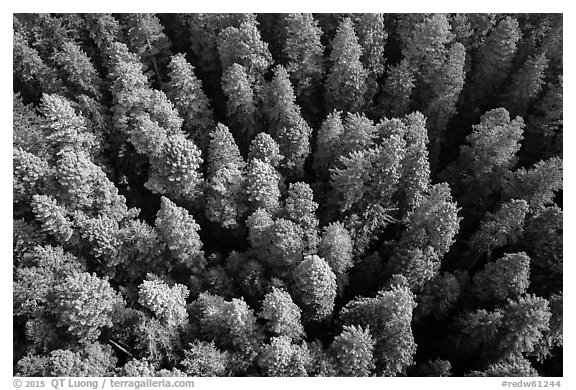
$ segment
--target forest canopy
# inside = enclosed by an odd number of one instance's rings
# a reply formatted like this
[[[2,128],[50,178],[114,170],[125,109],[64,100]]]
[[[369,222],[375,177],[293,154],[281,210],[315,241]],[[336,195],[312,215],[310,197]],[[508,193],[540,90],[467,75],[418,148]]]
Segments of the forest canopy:
[[[13,14],[13,372],[20,376],[562,376],[563,164],[563,17],[556,14]]]

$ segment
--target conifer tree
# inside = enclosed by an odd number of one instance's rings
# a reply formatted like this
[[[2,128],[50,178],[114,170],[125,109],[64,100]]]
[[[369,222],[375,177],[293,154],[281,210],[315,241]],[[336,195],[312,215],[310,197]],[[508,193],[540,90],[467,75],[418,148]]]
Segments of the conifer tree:
[[[132,359],[127,362],[119,371],[123,376],[130,377],[155,376],[156,372],[154,365],[145,358],[141,359]]]
[[[50,196],[44,195],[33,195],[32,199],[31,206],[36,218],[41,224],[43,231],[55,237],[58,242],[64,243],[70,240],[73,234],[73,224],[67,216],[67,212],[62,206],[57,203],[55,199]]]
[[[498,210],[493,214],[489,213],[481,223],[479,228],[473,235],[470,240],[470,247],[475,254],[487,253],[489,256],[493,250],[504,246],[508,244],[514,244],[520,237],[523,231],[523,227],[526,214],[528,211],[528,204],[523,200],[514,200],[502,204]]]
[[[79,228],[81,236],[90,252],[94,257],[100,261],[105,260],[108,266],[112,266],[116,265],[114,261],[116,258],[116,249],[120,244],[118,239],[119,231],[119,225],[117,221],[110,217],[106,216],[99,216],[96,218],[86,218],[77,216],[75,221]]]
[[[53,153],[56,154],[62,150],[66,149],[70,149],[78,152],[87,153],[94,156],[100,147],[97,137],[87,129],[85,119],[81,116],[76,114],[70,102],[66,99],[58,95],[43,95],[40,108],[40,111],[44,118],[43,130],[48,142],[53,149]]]
[[[508,75],[521,35],[520,29],[517,20],[512,17],[508,16],[499,22],[497,26],[493,29],[476,54],[476,63],[471,76],[471,83],[474,87],[471,91],[473,101],[478,105],[483,106],[487,104],[487,99],[498,93],[502,83]]]
[[[244,67],[247,74],[254,81],[258,80],[272,63],[272,57],[267,44],[262,40],[258,27],[258,23],[255,17],[246,17],[238,27],[231,26],[224,29],[219,33],[217,41],[221,65],[224,70],[236,63]]]
[[[107,177],[102,168],[91,161],[85,152],[77,152],[70,150],[63,150],[56,163],[55,172],[59,187],[58,198],[73,210],[82,211],[91,215],[107,215],[117,220],[121,220],[138,212],[134,209],[127,209],[125,196],[119,195],[117,188]]]
[[[545,52],[537,55],[529,57],[513,77],[513,80],[509,87],[504,99],[505,103],[504,105],[512,115],[517,115],[525,117],[531,102],[538,96],[544,84],[544,75],[548,65],[548,61]]]
[[[339,137],[338,152],[340,156],[347,156],[352,152],[365,150],[374,145],[374,142],[377,135],[377,128],[372,121],[363,114],[354,113],[348,113],[344,121],[344,130]]]
[[[534,104],[531,115],[529,115],[526,124],[526,131],[523,146],[528,156],[528,162],[536,162],[541,159],[547,159],[554,156],[562,156],[563,112],[563,78],[559,75],[558,80],[547,84],[544,94],[541,99]]]
[[[313,200],[313,191],[307,183],[300,182],[296,183],[290,183],[287,196],[285,203],[285,211],[288,218],[299,225],[304,230],[304,238],[308,252],[315,253],[318,242],[318,234],[317,229],[319,222],[315,213],[318,207],[318,203]]]
[[[376,230],[385,227],[391,220],[391,212],[397,208],[393,196],[397,192],[400,174],[400,162],[405,154],[405,143],[400,134],[387,134],[377,147],[352,152],[346,157],[341,157],[338,164],[344,167],[331,170],[331,184],[336,201],[342,212],[350,211],[352,216],[350,226],[353,231],[353,237],[358,250],[368,244]],[[370,143],[375,135],[376,126],[368,126],[370,137],[362,136],[358,137],[359,140],[367,139]]]
[[[95,341],[99,336],[103,327],[111,327],[117,308],[124,305],[122,298],[112,288],[107,280],[99,278],[94,274],[84,272],[73,274],[67,277],[63,283],[55,287],[55,307],[54,311],[58,316],[59,325],[66,327],[68,332],[78,338],[81,343],[87,343]]]
[[[407,60],[410,66],[416,71],[417,83],[420,87],[418,93],[426,93],[428,88],[421,88],[434,79],[435,73],[439,71],[444,63],[449,44],[454,37],[450,30],[450,25],[446,14],[433,14],[434,15],[424,17],[422,21],[415,23],[407,38],[403,51],[403,55]]]
[[[558,294],[552,294],[549,299],[549,303],[551,314],[551,316],[548,330],[544,331],[544,336],[536,347],[534,352],[530,354],[535,356],[539,362],[541,362],[552,354],[552,349],[555,347],[563,347],[563,335],[562,331],[563,327],[563,293]]]
[[[295,294],[299,303],[303,309],[304,318],[311,322],[318,322],[332,315],[336,293],[336,278],[326,261],[315,255],[305,257],[305,259],[296,267],[294,274],[295,286]]]
[[[391,66],[387,65],[387,76],[382,87],[382,94],[378,105],[378,109],[380,117],[399,117],[408,114],[412,100],[411,96],[415,85],[415,78],[414,73],[408,61],[404,58],[397,65]]]
[[[268,248],[270,244],[270,230],[274,223],[272,216],[266,209],[259,208],[249,216],[246,221],[246,225],[248,229],[248,241],[250,242],[252,249],[256,252],[256,256],[261,259],[268,259]]]
[[[244,204],[241,193],[244,183],[243,171],[245,163],[231,134],[226,126],[218,124],[215,130],[210,134],[211,138],[208,153],[208,172],[206,190],[206,216],[211,220],[219,223],[224,227],[235,227],[244,213]]]
[[[184,352],[184,358],[180,364],[186,374],[190,376],[207,377],[212,377],[223,376],[226,374],[228,362],[228,354],[218,349],[213,342],[208,343],[206,342],[195,340]]]
[[[295,100],[296,99],[286,69],[280,65],[274,68],[274,76],[266,88],[266,96],[267,96],[265,108],[267,119],[269,123],[269,131],[272,136],[278,143],[280,148],[280,152],[284,157],[281,163],[281,168],[285,169],[289,176],[300,177],[303,175],[304,162],[310,152],[310,139],[312,130],[301,116],[300,109]]]
[[[508,304],[504,309],[504,314],[502,318],[502,329],[498,347],[504,354],[523,353],[529,353],[533,352],[548,330],[551,317],[549,305],[549,300],[529,294],[516,300],[508,300]]]
[[[261,161],[270,164],[273,168],[278,168],[280,162],[284,158],[282,154],[280,154],[279,146],[269,134],[264,132],[260,132],[255,136],[250,145],[250,150],[247,158],[251,161],[258,158]]]
[[[366,151],[359,151],[350,153],[347,157],[341,157],[339,161],[343,168],[335,168],[331,170],[330,181],[331,187],[340,194],[341,198],[338,203],[341,211],[345,211],[350,209],[358,203],[365,199],[365,193],[367,192],[366,183],[368,183],[370,178],[370,172],[372,168],[372,160],[376,153],[373,149]]]
[[[510,185],[506,187],[504,192],[509,198],[525,200],[528,204],[531,212],[537,214],[546,206],[552,204],[554,200],[555,193],[561,189],[563,184],[563,163],[561,158],[554,157],[545,161],[541,161],[537,163],[530,169],[521,168],[514,172],[514,176]]]
[[[180,341],[177,327],[170,326],[153,317],[151,317],[139,311],[133,327],[135,336],[134,347],[138,355],[143,357],[144,361],[139,364],[140,375],[150,371],[155,372],[155,367],[159,367],[160,363],[165,360],[171,361],[175,361],[175,349],[181,348],[179,345]]]
[[[46,376],[68,376],[75,377],[102,376],[110,376],[114,371],[117,359],[114,355],[111,346],[105,346],[97,342],[88,345],[83,350],[75,352],[67,349],[60,349],[54,350],[47,356],[42,370],[41,375]],[[29,359],[27,363],[21,362],[27,365],[31,363]],[[26,370],[32,368],[28,366]],[[39,371],[36,375],[40,375]]]
[[[470,45],[471,49],[475,50],[481,46],[494,28],[497,23],[497,14],[491,13],[468,13],[467,16],[471,26],[472,32],[472,37]]]
[[[466,168],[471,170],[473,175],[480,179],[487,176],[492,172],[498,172],[498,169],[505,169],[512,168],[516,160],[515,156],[520,148],[520,142],[523,138],[524,121],[519,117],[511,120],[508,112],[502,108],[498,108],[489,111],[482,116],[478,125],[474,125],[472,133],[468,135],[466,139],[469,145],[461,146],[461,155]]]
[[[384,15],[379,13],[373,14],[368,13],[364,14],[360,14],[354,17],[354,27],[357,34],[359,43],[362,47],[363,52],[361,59],[363,65],[367,72],[367,78],[366,109],[371,110],[373,97],[378,91],[378,82],[380,77],[384,74],[386,57],[384,55],[384,49],[388,35],[385,29],[384,22]]]
[[[330,266],[333,272],[338,276],[348,271],[353,265],[353,243],[349,233],[342,223],[338,222],[334,222],[324,227],[322,237],[318,249],[318,253]]]
[[[234,353],[231,357],[231,369],[244,374],[247,368],[256,360],[262,337],[256,323],[256,318],[253,312],[243,299],[233,299],[229,302],[225,301],[220,297],[202,292],[192,307],[196,309],[198,321],[202,335],[215,342],[217,347],[225,349],[232,349]]]
[[[301,310],[293,301],[291,296],[285,291],[272,286],[272,290],[266,295],[262,304],[262,308],[258,316],[267,321],[265,328],[270,332],[276,336],[284,336],[295,341],[299,341],[305,333],[300,321]]]
[[[14,275],[14,310],[15,314],[32,318],[40,318],[51,309],[53,289],[64,281],[66,277],[72,274],[85,271],[86,265],[72,254],[64,251],[62,247],[44,246],[37,245],[22,256],[20,264]]]
[[[354,325],[369,329],[375,341],[374,352],[374,357],[377,374],[385,376],[392,376],[403,372],[413,361],[413,356],[416,351],[416,347],[410,326],[412,318],[412,312],[415,306],[414,296],[403,281],[398,284],[393,284],[389,290],[381,290],[375,298],[367,298],[361,297],[346,303],[340,314],[340,319],[344,325]]]
[[[246,192],[248,196],[249,207],[252,211],[260,207],[273,214],[279,209],[280,205],[279,201],[280,195],[280,175],[271,165],[258,159],[253,159],[248,166]]]
[[[317,22],[311,14],[303,14],[295,13],[286,15],[285,19],[286,29],[286,37],[283,52],[287,59],[286,70],[289,72],[298,104],[303,110],[305,114],[315,114],[315,110],[313,104],[318,92],[323,74],[323,57],[324,47],[321,42],[322,32]]]
[[[437,72],[432,82],[432,98],[424,110],[424,114],[427,118],[427,125],[430,130],[429,134],[432,141],[430,147],[430,160],[434,170],[438,163],[441,147],[445,141],[445,132],[448,122],[452,116],[456,114],[456,104],[464,85],[465,77],[464,67],[465,65],[466,52],[464,46],[459,43],[454,43],[447,51],[444,62]]]
[[[539,376],[536,370],[526,358],[521,354],[513,354],[503,359],[491,364],[483,371],[474,371],[469,374],[469,376],[493,377],[534,377]]]
[[[14,70],[13,74],[15,90],[20,91],[24,96],[34,100],[38,99],[42,93],[59,93],[62,89],[61,81],[58,78],[56,72],[44,62],[35,48],[30,47],[25,37],[22,33],[14,30],[13,37],[13,58]]]
[[[203,183],[203,179],[199,171],[203,160],[201,156],[201,152],[193,142],[181,134],[176,134],[169,137],[160,155],[151,159],[151,165],[148,180],[145,185],[146,187],[157,194],[166,195],[176,200],[193,201],[200,195]]]
[[[428,152],[427,148],[428,140],[426,126],[426,119],[420,112],[415,112],[406,116],[403,120],[405,127],[403,137],[406,143],[406,153],[400,164],[399,192],[400,196],[400,205],[403,216],[404,214],[411,211],[416,207],[418,200],[427,189],[430,183],[430,169],[428,159]]]
[[[112,81],[111,91],[113,98],[113,106],[111,110],[113,114],[114,124],[117,129],[124,132],[128,132],[128,123],[131,116],[136,117],[143,109],[150,97],[150,92],[147,78],[143,75],[143,65],[135,54],[130,53],[126,44],[115,42],[110,45],[110,55],[109,76]]]
[[[306,240],[305,231],[299,225],[289,220],[283,218],[279,218],[274,221],[267,233],[266,237],[269,241],[266,262],[273,266],[276,273],[281,275],[292,270],[296,265],[302,261],[302,256],[306,248],[305,238]]]
[[[149,67],[151,65],[158,83],[162,83],[161,62],[169,57],[170,51],[171,43],[163,32],[164,29],[160,21],[154,14],[147,13],[137,14],[126,14],[122,16],[125,22],[124,28],[126,32],[127,41],[131,51],[139,55],[142,62]]]
[[[407,220],[407,229],[403,234],[399,246],[402,248],[419,248],[423,249],[428,246],[432,247],[440,258],[446,254],[454,240],[459,228],[459,223],[461,219],[458,215],[459,208],[452,198],[448,184],[444,183],[440,183],[430,187],[428,191],[420,200],[413,212],[408,215]]]
[[[177,263],[182,263],[195,272],[203,271],[204,263],[202,248],[202,243],[198,234],[200,228],[191,215],[183,208],[178,206],[165,197],[161,197],[161,206],[156,218],[155,225],[160,237],[167,245],[172,255]]]
[[[449,312],[455,305],[460,295],[461,289],[458,276],[457,274],[445,272],[441,274],[438,274],[430,280],[424,283],[416,297],[417,306],[414,312],[414,320],[417,321],[430,315],[437,319],[445,318]]]
[[[393,274],[399,274],[405,277],[409,286],[414,289],[420,288],[427,282],[437,276],[440,266],[441,259],[432,246],[426,246],[421,248],[417,247],[412,247],[406,248],[402,247],[395,250],[388,265],[388,273]]]
[[[332,43],[332,51],[330,55],[330,60],[331,66],[326,81],[326,94],[325,98],[326,104],[326,111],[330,112],[335,109],[351,112],[358,112],[364,107],[364,99],[367,89],[367,72],[360,60],[362,53],[362,48],[354,31],[354,27],[353,22],[348,18],[344,18],[340,24]]]
[[[86,53],[78,45],[73,42],[65,42],[63,46],[57,49],[52,58],[58,69],[60,74],[59,78],[63,80],[72,99],[81,94],[85,94],[96,100],[101,99],[101,93],[102,81],[90,59]]]
[[[331,354],[334,358],[339,375],[346,376],[370,376],[371,372],[374,368],[373,357],[374,341],[368,329],[364,329],[360,326],[344,326],[343,330],[334,340],[330,347]]]
[[[562,288],[563,254],[563,211],[555,205],[542,210],[539,214],[533,216],[526,223],[522,245],[531,260],[531,290],[542,296],[548,296],[550,292],[559,292]]]
[[[307,376],[306,368],[310,363],[311,359],[307,348],[305,344],[301,346],[292,344],[290,339],[285,336],[271,338],[270,343],[264,346],[258,359],[258,364],[264,371],[266,375],[274,377]]]
[[[235,63],[226,69],[222,77],[222,89],[227,99],[226,106],[226,113],[231,127],[238,140],[240,145],[245,148],[251,140],[254,134],[258,132],[258,125],[256,119],[257,111],[255,98],[251,80],[246,72],[246,68],[239,64]]]
[[[473,280],[473,288],[478,298],[482,300],[491,300],[489,299],[503,300],[507,298],[516,299],[525,293],[529,285],[529,278],[530,258],[523,252],[520,253],[506,254],[501,258],[493,262],[487,264],[483,270],[475,274]]]
[[[18,147],[48,161],[51,156],[51,152],[47,143],[41,127],[42,119],[36,115],[36,111],[32,104],[26,105],[23,103],[22,98],[19,94],[14,94],[13,99],[13,146]]]
[[[88,28],[90,37],[98,49],[101,61],[107,66],[108,66],[111,45],[116,41],[120,41],[120,23],[110,14],[103,13],[97,14],[90,14],[88,13],[83,15],[85,21]]]
[[[207,145],[208,137],[209,132],[213,130],[214,124],[213,115],[210,103],[202,88],[202,83],[195,74],[193,66],[186,61],[185,57],[181,53],[171,57],[171,61],[168,65],[170,81],[168,83],[167,95],[178,111],[180,115],[184,120],[183,129],[192,139],[195,143],[203,148]]]
[[[17,147],[13,149],[13,198],[14,202],[29,202],[32,196],[43,192],[42,188],[45,184],[45,180],[50,176],[51,170],[47,162],[33,154],[31,154]]]
[[[341,117],[342,113],[338,111],[333,111],[323,121],[318,133],[316,144],[316,150],[314,156],[313,166],[316,176],[325,180],[328,178],[329,168],[333,167],[338,155],[337,149],[340,137],[345,130]]]
[[[187,24],[188,29],[187,34],[190,38],[191,50],[198,62],[199,68],[203,74],[213,75],[219,71],[225,70],[225,67],[220,68],[220,59],[218,49],[218,42],[217,38],[219,33],[226,28],[231,26],[238,27],[241,22],[250,16],[244,14],[222,13],[195,13],[193,14],[186,14]]]
[[[151,157],[151,158],[160,156],[166,143],[168,142],[168,132],[155,121],[153,121],[148,113],[142,113],[135,118],[133,123],[134,125],[130,133],[129,139],[137,153]]]
[[[138,300],[141,305],[152,311],[157,318],[170,327],[174,327],[182,325],[187,322],[188,316],[186,309],[186,299],[189,293],[188,289],[184,285],[176,284],[171,287],[164,282],[153,280],[146,280],[139,286],[138,293]]]

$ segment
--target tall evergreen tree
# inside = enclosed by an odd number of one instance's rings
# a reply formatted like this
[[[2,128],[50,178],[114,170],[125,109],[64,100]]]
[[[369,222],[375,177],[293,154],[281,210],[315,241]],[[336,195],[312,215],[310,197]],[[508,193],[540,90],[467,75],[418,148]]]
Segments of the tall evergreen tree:
[[[84,272],[68,276],[64,282],[55,288],[55,307],[54,311],[59,317],[59,324],[66,327],[68,332],[76,337],[83,343],[95,341],[99,336],[103,327],[111,327],[117,307],[124,305],[122,298],[112,288],[107,280],[99,278],[94,274]]]
[[[340,314],[340,318],[343,324],[360,326],[364,328],[368,327],[375,341],[374,356],[377,374],[385,376],[391,376],[401,373],[413,363],[413,356],[416,351],[416,346],[410,325],[412,318],[412,312],[415,306],[414,297],[403,281],[398,284],[392,285],[390,289],[380,291],[375,298],[367,298],[361,297],[346,303]]]
[[[303,308],[303,314],[305,319],[311,322],[321,321],[331,316],[334,306],[334,301],[336,294],[336,279],[334,274],[325,260],[315,255],[311,256],[307,256],[296,268],[294,273],[295,289],[295,293],[297,300]]]
[[[306,183],[298,182],[289,185],[287,197],[285,203],[285,211],[288,218],[299,225],[304,230],[304,239],[307,253],[315,253],[317,245],[319,240],[317,231],[319,222],[315,214],[319,204],[315,202],[313,198],[314,194],[310,186]]]
[[[530,169],[521,168],[516,171],[509,185],[504,190],[505,195],[509,198],[516,199],[522,199],[527,201],[531,212],[537,214],[546,206],[554,202],[555,193],[561,189],[563,185],[563,163],[561,158],[554,157],[547,160],[538,162]]]
[[[168,65],[169,71],[168,75],[170,79],[167,94],[171,102],[174,104],[180,115],[184,120],[183,129],[192,139],[195,143],[204,149],[208,141],[208,135],[214,126],[213,114],[209,101],[202,88],[202,83],[197,77],[194,72],[194,67],[188,63],[181,53],[171,57],[171,61]]]
[[[226,105],[226,112],[230,126],[244,151],[256,132],[258,132],[257,114],[256,100],[252,86],[252,82],[245,69],[242,65],[235,63],[226,69],[222,77],[222,89],[227,100]]]
[[[525,293],[529,286],[529,278],[530,258],[523,252],[518,253],[505,254],[502,258],[487,264],[483,270],[475,274],[473,280],[473,288],[478,298],[482,300],[488,300],[492,299],[503,300],[507,298],[516,299]]]
[[[367,72],[360,59],[362,55],[362,46],[358,43],[358,39],[355,33],[353,23],[349,18],[345,18],[340,24],[335,37],[332,43],[332,51],[330,55],[330,62],[331,66],[326,81],[326,94],[325,98],[326,104],[326,111],[330,112],[335,109],[352,112],[360,112],[364,105],[364,99],[367,89]]]
[[[340,137],[345,130],[342,120],[342,113],[338,111],[332,111],[324,120],[318,132],[316,143],[316,150],[314,156],[313,167],[316,174],[317,178],[325,180],[329,177],[329,168],[333,167],[338,155],[338,151],[337,149]]]
[[[290,339],[284,336],[271,338],[270,343],[264,346],[258,360],[258,364],[264,371],[266,375],[276,377],[307,376],[306,368],[310,363],[311,359],[306,344],[301,346],[291,343]]]
[[[432,166],[432,170],[435,171],[439,161],[440,149],[445,142],[445,133],[446,127],[449,121],[456,113],[456,104],[464,85],[465,76],[464,69],[466,54],[464,46],[459,43],[453,43],[446,54],[444,62],[436,74],[432,82],[432,100],[429,102],[424,110],[427,120],[431,142],[430,147],[430,161]]]
[[[140,14],[136,13],[134,14],[126,14],[122,16],[126,33],[127,41],[131,51],[139,55],[142,62],[153,70],[159,86],[162,82],[162,72],[165,65],[161,62],[166,61],[170,54],[171,43],[164,33],[164,29],[156,15],[148,13]]]
[[[258,316],[267,321],[266,329],[276,336],[284,336],[296,341],[300,340],[304,334],[304,330],[300,322],[301,310],[293,301],[291,297],[287,292],[272,286],[272,290],[266,295],[262,304],[262,309]]]
[[[505,102],[504,105],[512,115],[517,115],[525,117],[530,104],[538,95],[544,84],[544,77],[548,64],[548,60],[544,52],[537,55],[529,57],[513,77],[512,84],[508,87],[504,98]]]
[[[526,124],[526,131],[523,146],[528,161],[532,163],[555,156],[562,156],[563,150],[562,146],[563,132],[563,78],[559,75],[558,80],[548,83],[541,99],[534,104],[531,115],[529,115]]]
[[[168,326],[175,327],[186,323],[189,315],[186,311],[186,299],[188,295],[188,290],[184,285],[176,284],[171,287],[164,282],[153,280],[145,280],[139,287],[138,292],[140,304],[153,312],[155,316]]]
[[[237,27],[230,26],[221,31],[218,36],[218,51],[220,58],[222,69],[227,69],[235,63],[243,66],[252,80],[258,80],[272,63],[272,58],[267,44],[261,38],[256,19],[253,15],[244,19],[241,24]]]
[[[280,151],[279,145],[277,143],[268,133],[260,132],[255,136],[250,145],[250,150],[247,158],[250,160],[258,159],[269,164],[275,168],[278,168],[280,162],[284,158]]]
[[[470,246],[473,252],[478,255],[484,253],[491,254],[494,249],[502,247],[508,244],[515,244],[522,234],[525,217],[528,210],[528,205],[526,201],[522,200],[512,200],[509,202],[503,203],[500,207],[494,214],[488,213],[481,223],[479,228],[472,236],[470,240]]]
[[[304,162],[310,152],[310,139],[312,130],[308,125],[301,115],[299,106],[296,104],[294,92],[287,72],[285,68],[279,65],[274,70],[274,76],[266,89],[266,95],[267,97],[265,107],[266,114],[269,124],[269,130],[274,139],[278,142],[280,148],[280,152],[284,157],[281,163],[281,167],[285,170],[288,176],[299,177],[303,175]]]
[[[403,216],[408,212],[412,211],[416,206],[419,199],[427,189],[430,183],[430,170],[427,147],[428,141],[426,126],[426,119],[420,112],[415,112],[404,117],[403,122],[405,126],[403,137],[406,143],[406,153],[400,164],[399,190],[401,214]]]
[[[58,69],[60,74],[59,78],[64,81],[71,97],[74,98],[81,94],[85,94],[96,100],[101,99],[101,93],[102,81],[90,59],[86,53],[76,44],[72,42],[65,42],[62,48],[57,48],[52,58]]]
[[[201,194],[201,187],[204,182],[203,178],[200,172],[200,168],[203,161],[200,151],[196,145],[181,134],[178,134],[168,137],[168,140],[164,146],[160,155],[151,159],[151,164],[149,176],[145,186],[153,192],[186,201],[195,201],[197,197]]]
[[[469,90],[473,100],[477,105],[482,107],[489,104],[489,99],[499,92],[502,83],[508,75],[521,35],[520,29],[517,20],[512,17],[508,16],[499,22],[497,26],[493,29],[476,54],[476,63],[471,76],[471,84],[472,88]]]
[[[399,117],[408,114],[410,108],[412,92],[415,87],[415,79],[414,72],[411,68],[409,63],[405,58],[398,64],[393,66],[387,65],[387,76],[382,87],[382,93],[378,105],[378,109],[380,117],[384,117],[388,116],[395,117]]]
[[[250,210],[254,210],[260,207],[271,213],[277,212],[280,206],[279,202],[280,194],[280,174],[269,164],[258,159],[254,159],[249,163],[247,174],[247,185],[246,190],[248,197],[249,206]]]
[[[198,234],[200,228],[191,215],[183,208],[176,205],[166,197],[161,197],[161,207],[157,215],[155,223],[156,228],[162,241],[166,243],[168,248],[176,263],[182,263],[191,270],[197,273],[203,270],[205,264],[202,249],[202,243]]]
[[[344,326],[343,331],[334,340],[330,347],[331,352],[337,364],[335,364],[340,375],[345,376],[370,376],[371,372],[374,368],[373,357],[374,341],[368,329],[365,330],[360,327],[353,326]]]
[[[459,223],[461,219],[458,215],[459,210],[450,193],[450,188],[447,183],[440,183],[430,187],[428,191],[420,198],[417,207],[407,216],[407,229],[403,234],[399,245],[402,249],[410,247],[423,249],[430,245],[440,257],[444,256],[448,251],[459,229]]]
[[[384,74],[386,57],[384,55],[384,49],[388,35],[385,29],[384,20],[384,15],[379,13],[373,14],[368,13],[364,14],[360,14],[354,17],[354,27],[358,37],[358,40],[363,50],[361,61],[368,74],[367,80],[366,109],[371,110],[374,96],[378,91],[378,84],[380,77]]]
[[[244,215],[245,207],[242,191],[244,184],[244,171],[245,163],[231,134],[226,126],[218,124],[215,130],[210,134],[211,138],[208,151],[208,162],[206,191],[206,215],[208,219],[219,223],[224,227],[236,227]]]
[[[324,47],[321,42],[322,31],[318,25],[318,23],[311,14],[303,14],[296,13],[285,16],[286,32],[286,38],[283,52],[287,59],[287,63],[286,68],[289,73],[293,85],[297,103],[302,107],[304,114],[312,115],[317,114],[318,109],[314,109],[314,103],[318,93],[323,73],[323,58]]]

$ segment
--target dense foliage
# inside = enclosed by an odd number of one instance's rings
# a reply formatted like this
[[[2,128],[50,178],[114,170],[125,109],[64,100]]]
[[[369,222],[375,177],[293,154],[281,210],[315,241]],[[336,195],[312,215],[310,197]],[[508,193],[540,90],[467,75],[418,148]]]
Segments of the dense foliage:
[[[263,376],[465,376],[562,375],[562,157],[563,15],[549,14],[15,14],[13,20],[13,152],[14,374],[25,376]]]

